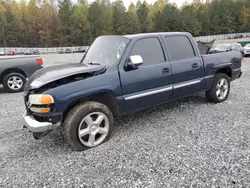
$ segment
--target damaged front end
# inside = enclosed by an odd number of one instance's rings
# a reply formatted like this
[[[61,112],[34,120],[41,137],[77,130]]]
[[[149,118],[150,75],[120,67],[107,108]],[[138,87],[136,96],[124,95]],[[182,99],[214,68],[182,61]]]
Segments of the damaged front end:
[[[24,121],[25,123],[24,128],[26,128],[31,132],[33,133],[34,138],[38,139],[46,135],[61,125],[61,117],[62,117],[61,113],[57,113],[55,109],[55,105],[53,97],[49,95],[43,94],[37,94],[33,91],[26,93],[25,97],[24,97],[26,109],[23,115]]]
[[[25,103],[26,110],[23,116],[25,124],[24,127],[28,129],[28,130],[34,134],[34,138],[38,139],[46,135],[57,128],[61,126],[63,113],[56,110],[57,102],[55,99],[57,97],[45,94],[48,90],[85,79],[104,73],[105,69],[101,69],[92,71],[88,71],[78,72],[74,74],[73,72],[67,74],[66,73],[64,77],[61,72],[58,79],[54,78],[49,80],[39,72],[37,73],[39,76],[34,75],[35,78],[37,76],[37,79],[33,79],[27,82],[24,93],[25,93],[24,99]],[[45,75],[48,73],[46,72],[43,74]],[[51,77],[53,75],[48,75]]]

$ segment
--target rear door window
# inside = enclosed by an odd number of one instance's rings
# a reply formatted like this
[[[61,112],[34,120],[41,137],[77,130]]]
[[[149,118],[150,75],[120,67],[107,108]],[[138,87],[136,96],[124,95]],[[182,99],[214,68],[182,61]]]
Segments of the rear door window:
[[[167,50],[170,61],[176,61],[180,60],[189,59],[195,57],[195,53],[192,45],[189,39],[185,36],[170,36],[165,38],[167,45]]]
[[[148,65],[161,63],[165,62],[165,58],[161,44],[158,38],[145,38],[137,41],[132,49],[130,56],[135,55],[139,55],[142,57],[143,61],[143,65]]]

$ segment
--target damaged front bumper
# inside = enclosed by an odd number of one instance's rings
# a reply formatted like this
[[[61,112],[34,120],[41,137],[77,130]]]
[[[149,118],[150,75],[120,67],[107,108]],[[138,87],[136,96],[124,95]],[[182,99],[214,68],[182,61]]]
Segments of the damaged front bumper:
[[[28,115],[26,110],[23,115],[25,125],[23,126],[26,128],[31,132],[32,132],[35,138],[40,138],[46,135],[61,125],[61,123],[60,121],[54,124],[50,122],[40,122],[35,119],[32,115]]]

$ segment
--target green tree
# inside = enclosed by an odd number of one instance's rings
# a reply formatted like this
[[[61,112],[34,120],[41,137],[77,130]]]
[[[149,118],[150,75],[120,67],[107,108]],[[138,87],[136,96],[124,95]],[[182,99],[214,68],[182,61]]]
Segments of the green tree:
[[[137,15],[139,20],[140,26],[140,30],[142,33],[146,33],[148,30],[149,19],[148,18],[149,8],[148,10],[147,5],[145,1],[144,1],[142,5],[141,3],[141,5],[137,10]]]
[[[104,13],[104,34],[112,34],[112,18],[113,12],[112,5],[110,1],[111,0],[101,0],[100,2],[100,6]]]
[[[142,5],[141,0],[138,0],[136,4],[136,10],[138,10],[141,5]]]
[[[105,16],[104,11],[97,2],[93,2],[90,6],[88,12],[88,20],[90,28],[91,37],[89,42],[91,43],[95,38],[101,35],[105,34]]]
[[[200,34],[202,27],[201,29],[201,24],[198,19],[197,16],[197,12],[195,8],[191,5],[187,5],[186,7],[185,5],[180,13],[181,27],[182,32],[183,31],[189,32],[194,36],[198,36]]]
[[[162,12],[158,11],[155,15],[153,21],[154,19],[154,27],[156,31],[168,32],[173,31],[179,31],[180,29],[180,22],[181,22],[179,13],[178,9],[174,6],[170,4],[167,4],[164,8]]]
[[[28,43],[27,46],[31,46],[31,47],[40,45],[39,44],[39,29],[40,31],[39,24],[39,19],[38,8],[36,5],[36,1],[34,0],[30,0],[26,8],[25,18],[26,36],[27,36],[26,41]]]
[[[75,28],[72,30],[72,34],[74,39],[74,44],[79,46],[88,44],[90,28],[88,20],[88,5],[86,0],[79,0],[78,4],[73,7],[72,23],[72,27]]]
[[[104,34],[128,34],[141,32],[178,31],[185,31],[189,32],[195,36],[204,35],[223,34],[237,32],[248,32],[250,29],[250,0],[204,0],[193,0],[193,4],[184,3],[179,9],[175,3],[170,4],[167,0],[157,0],[152,4],[148,4],[144,1],[138,0],[136,4],[131,3],[127,11],[122,0],[118,0],[113,3],[108,0],[95,0],[92,4],[88,4],[88,0],[79,0],[73,5],[72,0],[59,0],[58,7],[54,6],[54,0],[0,0],[0,46],[60,46],[83,45],[90,44],[94,38]]]
[[[0,6],[0,45],[7,47],[5,46],[7,46],[6,35],[6,24],[7,24],[5,15],[6,9],[3,3],[1,3]]]
[[[116,34],[121,35],[126,34],[126,31],[127,25],[125,21],[127,20],[127,16],[126,9],[123,3],[123,1],[119,0],[118,0],[114,2],[113,7],[113,14],[112,18],[113,24],[113,33]]]
[[[233,20],[234,20],[231,10],[232,2],[233,4],[232,0],[219,0],[221,1],[216,0],[214,1],[213,1],[209,7],[210,18],[211,22],[211,34],[220,34],[224,33],[225,34],[234,32]]]
[[[210,35],[211,31],[211,25],[210,16],[209,7],[206,5],[202,5],[202,6],[198,8],[197,13],[197,18],[199,21],[201,25],[201,29],[200,34],[202,36]]]
[[[7,22],[5,30],[6,34],[6,39],[8,46],[18,46],[16,47],[22,46],[21,39],[22,35],[21,31],[20,24],[16,18],[9,9],[5,12],[6,22]]]
[[[39,37],[39,44],[46,47],[56,45],[60,45],[60,42],[59,44],[54,42],[57,36],[56,37],[56,33],[60,32],[58,29],[59,25],[59,21],[57,16],[57,12],[55,8],[50,4],[43,4],[39,9],[39,19],[38,23],[39,25],[39,33],[38,31]]]
[[[128,8],[128,12],[132,13],[136,13],[136,8],[135,4],[131,2],[131,3]]]
[[[73,28],[72,27],[72,14],[73,10],[71,1],[69,0],[60,0],[58,3],[59,11],[58,15],[60,22],[60,32],[58,38],[59,41],[60,39],[60,45],[64,45],[71,46],[72,44],[72,37],[71,32]]]
[[[135,6],[132,6],[135,4],[131,4],[130,7],[129,11],[127,13],[126,28],[126,33],[129,34],[134,34],[139,32],[139,21],[136,13]]]

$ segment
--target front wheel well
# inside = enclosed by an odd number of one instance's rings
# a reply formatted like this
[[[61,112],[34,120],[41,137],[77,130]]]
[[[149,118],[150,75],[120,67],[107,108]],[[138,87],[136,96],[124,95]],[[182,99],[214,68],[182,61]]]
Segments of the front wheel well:
[[[220,73],[224,73],[225,74],[230,78],[232,77],[232,69],[230,67],[226,67],[224,68],[220,68],[216,73],[216,74]]]
[[[83,103],[89,101],[93,101],[101,103],[107,106],[111,111],[114,116],[118,116],[119,114],[119,107],[118,107],[116,99],[110,94],[108,93],[102,93],[100,94],[94,95],[83,98],[75,101],[70,104],[66,109],[63,114],[63,118],[62,116],[63,122],[67,115],[70,111],[72,109],[77,105],[80,103]]]
[[[23,70],[16,68],[10,68],[12,69],[7,69],[2,72],[0,76],[0,83],[2,83],[5,76],[10,73],[17,73],[22,74],[26,79],[27,77],[27,76]]]

